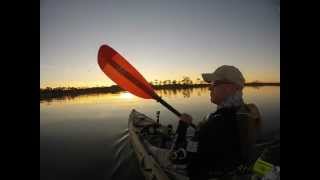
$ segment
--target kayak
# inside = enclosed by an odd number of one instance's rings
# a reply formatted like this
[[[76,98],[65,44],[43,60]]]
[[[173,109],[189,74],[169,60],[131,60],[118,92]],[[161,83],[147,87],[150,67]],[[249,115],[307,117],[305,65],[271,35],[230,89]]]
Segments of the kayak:
[[[178,157],[177,152],[173,151],[173,147],[175,140],[175,133],[174,133],[171,125],[166,126],[159,123],[153,119],[133,109],[129,115],[128,124],[129,136],[130,142],[136,155],[139,165],[140,169],[146,180],[188,180],[186,168],[186,164],[182,164],[176,163],[172,159]],[[249,180],[250,179],[262,179],[261,176],[266,174],[264,171],[273,167],[272,164],[262,161],[258,156],[257,161],[254,165],[258,170],[256,171],[262,173],[259,175],[252,173],[246,173],[245,175],[246,177],[250,176]],[[268,142],[265,142],[260,144],[262,146],[256,145],[256,146],[260,153],[264,150],[266,146],[270,146],[276,144],[273,142],[268,144]],[[241,175],[235,173],[234,177],[235,176],[244,176],[243,174]],[[209,178],[213,180],[218,178]],[[280,139],[278,143],[280,147]],[[279,180],[280,178],[280,171],[279,173]],[[277,167],[278,169],[281,167]]]

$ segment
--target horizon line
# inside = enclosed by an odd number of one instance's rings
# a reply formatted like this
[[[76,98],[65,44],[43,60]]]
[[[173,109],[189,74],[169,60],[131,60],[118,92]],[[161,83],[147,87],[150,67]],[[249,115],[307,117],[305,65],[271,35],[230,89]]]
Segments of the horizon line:
[[[44,87],[40,87],[40,89],[44,89],[49,88],[53,89],[58,88],[105,88],[107,87],[120,86],[116,84],[112,85],[106,86],[77,86],[79,87],[71,86],[65,86],[49,87],[51,86]],[[245,85],[248,84],[256,83],[263,84],[280,84],[280,81],[271,82],[267,82],[266,80],[266,82],[255,80],[256,81],[246,82]],[[189,85],[205,84],[210,84],[206,82],[202,82],[200,83],[193,83]],[[157,86],[172,85],[172,83],[170,84],[161,84],[156,85],[151,83],[153,86]],[[182,84],[176,84],[179,85],[184,85]]]

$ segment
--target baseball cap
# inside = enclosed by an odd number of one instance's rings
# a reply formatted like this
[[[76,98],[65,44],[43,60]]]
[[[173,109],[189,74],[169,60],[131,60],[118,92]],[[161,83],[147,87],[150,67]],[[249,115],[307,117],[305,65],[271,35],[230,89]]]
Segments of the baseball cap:
[[[233,66],[227,65],[223,65],[218,68],[212,73],[203,73],[202,76],[203,80],[209,83],[213,81],[221,81],[230,82],[239,85],[240,87],[244,87],[245,80],[242,74],[239,69]]]

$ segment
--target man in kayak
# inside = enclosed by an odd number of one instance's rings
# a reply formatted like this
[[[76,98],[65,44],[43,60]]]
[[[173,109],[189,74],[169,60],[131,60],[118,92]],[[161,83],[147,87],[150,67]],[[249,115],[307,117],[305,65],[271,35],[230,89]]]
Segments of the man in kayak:
[[[242,91],[244,86],[245,80],[241,72],[234,66],[223,65],[215,70],[213,73],[206,73],[202,74],[203,79],[210,84],[210,92],[211,102],[217,105],[217,111],[208,115],[198,128],[195,139],[199,142],[196,149],[193,153],[188,164],[188,173],[190,180],[197,179],[207,179],[214,174],[214,176],[223,176],[235,170],[240,165],[249,161],[256,139],[256,128],[257,124],[253,120],[251,115],[254,108],[257,113],[258,112],[255,106],[244,104]],[[192,123],[192,117],[189,115],[184,113],[180,118],[181,121],[190,124]]]

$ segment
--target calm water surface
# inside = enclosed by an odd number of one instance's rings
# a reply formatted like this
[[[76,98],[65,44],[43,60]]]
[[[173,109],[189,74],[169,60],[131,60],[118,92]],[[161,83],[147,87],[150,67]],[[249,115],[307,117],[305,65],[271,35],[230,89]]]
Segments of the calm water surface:
[[[160,121],[164,124],[170,123],[176,127],[178,118],[154,100],[147,100],[135,97],[127,92],[114,94],[105,94],[82,96],[73,98],[40,102],[40,178],[51,180],[57,179],[61,180],[68,179],[85,179],[92,180],[97,179],[101,180],[110,179],[139,179],[143,178],[138,169],[138,165],[128,140],[128,134],[127,123],[129,114],[132,109],[142,112],[155,119],[156,111],[160,111]],[[244,88],[244,98],[247,103],[255,103],[258,107],[261,113],[263,120],[263,128],[259,138],[267,138],[280,131],[280,87],[276,86],[265,86],[260,88],[250,87]],[[195,89],[175,90],[160,90],[156,92],[170,104],[181,112],[186,112],[193,116],[195,124],[199,121],[207,114],[215,111],[216,105],[210,103],[209,92],[207,88],[193,88]]]

